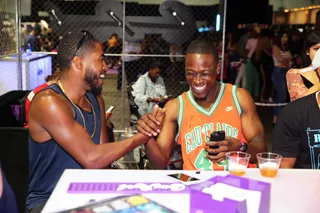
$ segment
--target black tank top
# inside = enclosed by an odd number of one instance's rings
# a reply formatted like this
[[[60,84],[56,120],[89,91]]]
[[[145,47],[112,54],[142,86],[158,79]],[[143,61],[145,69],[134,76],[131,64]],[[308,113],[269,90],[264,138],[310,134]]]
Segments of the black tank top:
[[[43,143],[39,143],[35,141],[29,136],[29,181],[27,202],[26,205],[29,210],[45,202],[49,197],[65,169],[82,169],[82,166],[78,163],[62,148],[56,143],[54,139],[51,139]],[[69,101],[73,107],[75,114],[75,120],[83,126],[84,126],[83,119],[84,118],[86,125],[86,129],[90,136],[92,135],[94,130],[94,117],[92,112],[88,112],[78,107],[76,107]],[[95,144],[99,144],[100,140],[101,124],[101,114],[99,104],[95,96],[91,93],[87,91],[86,96],[91,104],[96,115],[96,129],[95,133],[92,137],[92,139]],[[66,96],[57,84],[54,84],[44,89],[52,89],[56,92],[66,97]]]
[[[309,89],[313,86],[315,85],[302,75],[301,76],[301,77],[305,86],[307,86],[305,87]]]

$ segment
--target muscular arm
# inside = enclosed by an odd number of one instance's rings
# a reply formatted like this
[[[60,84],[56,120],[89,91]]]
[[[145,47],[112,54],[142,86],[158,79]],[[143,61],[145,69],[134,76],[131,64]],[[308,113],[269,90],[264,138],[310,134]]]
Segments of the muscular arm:
[[[170,101],[165,105],[166,112],[165,117],[163,121],[163,126],[159,135],[156,141],[153,137],[149,141],[145,146],[146,152],[148,159],[153,166],[153,167],[157,169],[161,169],[165,168],[168,163],[172,150],[174,146],[175,139],[177,127],[178,104],[178,99],[174,99]]]
[[[245,89],[239,88],[238,87],[237,92],[237,93],[240,104],[242,111],[241,118],[242,130],[245,137],[247,141],[247,151],[245,151],[251,155],[251,160],[250,158],[251,163],[255,163],[256,161],[256,154],[260,152],[264,152],[266,149],[266,145],[264,139],[264,129],[256,110],[256,108],[253,100],[251,96]]]
[[[46,132],[67,152],[80,164],[85,168],[96,169],[105,168],[114,161],[120,158],[136,147],[145,143],[150,137],[140,134],[139,134],[120,142],[101,144],[98,145],[94,144],[86,130],[74,119],[74,113],[70,104],[65,98],[52,91],[43,91],[42,93],[37,95],[34,99],[30,109],[30,129],[29,129],[31,137],[35,139],[38,138],[38,134]]]

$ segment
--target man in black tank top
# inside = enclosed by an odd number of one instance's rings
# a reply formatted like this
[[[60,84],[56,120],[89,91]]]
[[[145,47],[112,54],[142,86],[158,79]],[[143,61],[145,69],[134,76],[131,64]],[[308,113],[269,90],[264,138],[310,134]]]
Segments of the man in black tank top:
[[[29,153],[30,165],[29,184],[27,202],[27,208],[28,212],[40,212],[48,199],[61,175],[65,169],[100,169],[107,168],[113,161],[117,160],[129,152],[136,147],[142,145],[149,140],[151,134],[147,135],[139,134],[120,142],[112,143],[108,143],[108,137],[105,124],[105,108],[104,101],[100,95],[102,90],[103,78],[107,70],[107,66],[105,62],[103,49],[100,43],[87,31],[69,33],[64,36],[59,45],[58,54],[58,62],[60,66],[60,79],[57,83],[52,85],[36,94],[32,101],[29,112]]]

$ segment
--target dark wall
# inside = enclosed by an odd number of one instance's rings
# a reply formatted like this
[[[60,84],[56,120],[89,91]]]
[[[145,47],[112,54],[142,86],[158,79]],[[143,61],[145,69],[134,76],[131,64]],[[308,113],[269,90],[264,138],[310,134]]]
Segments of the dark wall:
[[[226,26],[228,30],[232,30],[236,28],[238,24],[247,24],[252,23],[267,24],[271,24],[272,22],[272,12],[270,12],[271,7],[270,9],[269,4],[269,0],[228,0],[227,3],[227,21],[226,19],[227,24]]]

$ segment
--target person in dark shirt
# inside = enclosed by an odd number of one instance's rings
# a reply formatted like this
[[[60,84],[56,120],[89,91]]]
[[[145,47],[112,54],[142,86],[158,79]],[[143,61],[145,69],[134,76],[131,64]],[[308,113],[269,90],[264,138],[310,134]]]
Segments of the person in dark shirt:
[[[6,178],[1,170],[1,163],[0,166],[0,213],[18,213],[18,210],[16,202],[13,191],[12,190],[6,179]]]
[[[25,37],[24,46],[24,50],[30,49],[32,51],[41,51],[41,45],[40,41],[37,37],[41,34],[41,26],[37,25],[36,25],[30,34]]]
[[[280,168],[295,168],[316,169],[320,169],[320,108],[319,110],[320,102],[320,94],[317,92],[294,101],[288,104],[281,112],[277,120],[273,134],[272,147],[272,151],[283,156]]]

